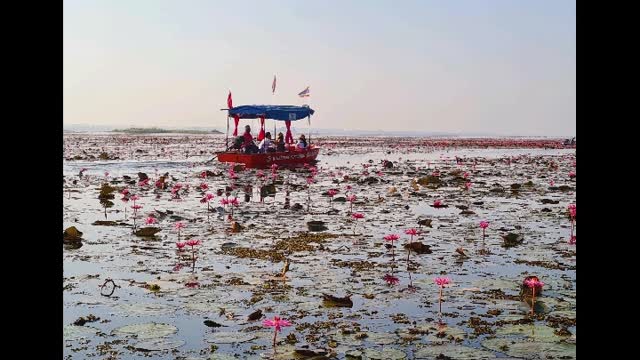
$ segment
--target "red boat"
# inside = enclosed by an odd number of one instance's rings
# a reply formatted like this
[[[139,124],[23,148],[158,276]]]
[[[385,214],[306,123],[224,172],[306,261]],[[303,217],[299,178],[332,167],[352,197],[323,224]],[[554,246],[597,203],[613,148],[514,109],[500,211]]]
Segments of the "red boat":
[[[306,106],[272,105],[244,105],[221,110],[228,110],[227,125],[226,151],[217,154],[217,158],[220,162],[239,163],[243,164],[248,168],[266,168],[274,164],[286,166],[288,165],[293,166],[308,163],[313,163],[319,154],[320,148],[313,146],[309,135],[307,148],[301,149],[293,144],[293,139],[290,128],[291,121],[297,121],[306,118],[310,121],[310,117],[315,111]],[[235,123],[235,128],[233,136],[237,136],[238,125],[240,119],[260,119],[261,127],[257,140],[260,141],[265,135],[264,119],[268,119],[285,122],[287,129],[285,138],[286,148],[284,152],[246,153],[242,150],[229,150],[229,119],[233,118]]]
[[[242,163],[248,168],[269,168],[273,163],[284,166],[289,165],[298,165],[308,163],[313,163],[319,153],[319,148],[310,145],[307,149],[297,149],[294,147],[290,147],[290,151],[282,152],[263,153],[253,154],[247,154],[237,151],[230,151],[217,154],[218,161],[223,162]]]

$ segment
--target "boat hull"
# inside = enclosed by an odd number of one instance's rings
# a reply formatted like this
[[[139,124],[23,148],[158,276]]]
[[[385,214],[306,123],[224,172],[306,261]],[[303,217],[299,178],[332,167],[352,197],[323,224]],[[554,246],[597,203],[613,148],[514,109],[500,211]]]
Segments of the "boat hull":
[[[263,153],[257,154],[248,154],[237,152],[224,152],[217,155],[218,160],[221,162],[234,163],[242,163],[248,168],[269,168],[272,164],[283,165],[297,165],[314,162],[319,153],[320,148],[312,148],[302,150],[298,149],[286,152]]]

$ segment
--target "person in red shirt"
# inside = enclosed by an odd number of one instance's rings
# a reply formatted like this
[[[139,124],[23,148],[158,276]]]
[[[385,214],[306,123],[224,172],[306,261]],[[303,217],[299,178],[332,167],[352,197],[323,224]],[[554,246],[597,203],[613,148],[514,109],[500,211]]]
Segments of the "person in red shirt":
[[[258,150],[256,145],[254,144],[252,135],[251,134],[251,129],[249,125],[245,125],[245,133],[243,134],[244,140],[244,142],[242,146],[245,148],[245,153],[254,153]]]

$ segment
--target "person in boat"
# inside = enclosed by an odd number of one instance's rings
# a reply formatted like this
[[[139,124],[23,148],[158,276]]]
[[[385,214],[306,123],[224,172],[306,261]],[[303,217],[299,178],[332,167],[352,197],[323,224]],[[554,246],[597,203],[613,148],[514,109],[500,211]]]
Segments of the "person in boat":
[[[253,138],[251,134],[251,129],[249,125],[245,125],[245,133],[243,134],[244,142],[242,146],[244,147],[245,151],[245,153],[249,154],[252,153],[256,153],[258,152],[258,148],[255,144],[253,140]]]
[[[259,143],[258,148],[260,153],[272,152],[276,152],[275,151],[271,137],[271,133],[267,132],[264,139]]]
[[[300,136],[297,144],[297,148],[300,149],[306,149],[307,147],[307,142],[304,134],[303,134],[301,135]]]
[[[244,137],[242,136],[238,136],[236,137],[235,137],[232,145],[227,150],[233,149],[234,150],[238,150],[242,149],[244,142]]]
[[[284,138],[284,136],[282,132],[279,132],[276,139],[276,151],[281,152],[285,152],[286,150]]]

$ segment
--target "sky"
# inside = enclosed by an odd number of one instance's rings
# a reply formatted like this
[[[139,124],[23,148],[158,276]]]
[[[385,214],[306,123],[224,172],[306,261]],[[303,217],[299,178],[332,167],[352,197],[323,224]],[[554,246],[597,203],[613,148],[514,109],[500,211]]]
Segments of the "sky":
[[[63,88],[64,124],[80,124],[147,127],[226,127],[226,97],[231,90],[234,104],[307,104],[317,111],[311,120],[314,127],[361,130],[479,133],[531,136],[573,136],[576,130],[576,2],[568,0],[451,0],[358,1],[242,0],[64,0]],[[310,98],[298,98],[297,93],[310,86]],[[275,95],[270,91],[274,74],[278,81]]]

